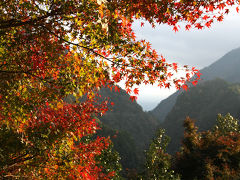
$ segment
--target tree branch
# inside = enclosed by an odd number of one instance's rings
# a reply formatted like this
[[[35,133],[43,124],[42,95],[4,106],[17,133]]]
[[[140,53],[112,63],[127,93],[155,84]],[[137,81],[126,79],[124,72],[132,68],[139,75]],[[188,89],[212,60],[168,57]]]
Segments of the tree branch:
[[[71,42],[63,38],[62,38],[47,28],[48,27],[42,26],[44,28],[50,33],[54,35],[54,36],[67,43],[78,47],[86,49],[91,52],[100,57],[114,64],[116,64],[120,66],[120,65],[123,66],[130,67],[130,66],[117,63],[116,62],[111,60],[113,58],[108,58],[94,51],[94,49],[88,47],[82,46],[76,43]]]
[[[35,18],[31,18],[31,19],[26,21],[13,19],[8,20],[4,21],[0,21],[0,29],[3,29],[15,27],[26,25],[33,25],[40,21],[45,19],[51,16],[53,16],[62,14],[64,13],[59,10],[61,9],[56,10],[51,12],[49,12],[45,15]]]

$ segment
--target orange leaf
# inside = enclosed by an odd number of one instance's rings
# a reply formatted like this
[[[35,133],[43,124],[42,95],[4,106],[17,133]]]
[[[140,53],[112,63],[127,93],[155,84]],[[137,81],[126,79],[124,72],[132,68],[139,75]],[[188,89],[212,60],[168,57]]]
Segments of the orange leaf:
[[[192,84],[195,86],[197,85],[198,81],[196,80],[191,82],[193,83]]]
[[[214,8],[213,5],[210,5],[209,7],[209,11],[211,11],[212,12]]]
[[[136,101],[137,97],[135,96],[130,96],[130,98],[132,102],[135,101]]]

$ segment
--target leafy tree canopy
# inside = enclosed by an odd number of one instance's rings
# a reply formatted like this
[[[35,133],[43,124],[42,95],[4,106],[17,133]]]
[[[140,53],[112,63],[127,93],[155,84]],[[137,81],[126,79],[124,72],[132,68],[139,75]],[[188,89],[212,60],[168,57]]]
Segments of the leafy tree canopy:
[[[239,120],[234,118],[229,114],[231,113],[228,113],[224,116],[223,116],[220,114],[218,114],[216,126],[214,127],[214,131],[218,132],[223,135],[225,135],[231,133],[240,133],[240,127]]]
[[[155,139],[154,139],[150,145],[149,149],[146,153],[146,168],[143,177],[143,179],[147,179],[170,180],[178,180],[180,179],[176,173],[175,175],[173,170],[171,170],[171,156],[165,152],[170,139],[169,137],[165,135],[165,130],[160,128],[157,132]]]

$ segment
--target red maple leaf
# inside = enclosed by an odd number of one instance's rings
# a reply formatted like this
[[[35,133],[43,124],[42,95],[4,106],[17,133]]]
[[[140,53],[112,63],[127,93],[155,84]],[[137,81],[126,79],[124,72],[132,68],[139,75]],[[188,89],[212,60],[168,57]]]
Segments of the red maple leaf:
[[[137,100],[137,97],[135,96],[130,96],[130,98],[132,102]]]
[[[182,89],[186,91],[188,90],[188,87],[185,83],[183,86],[182,84]]]
[[[193,83],[192,84],[195,86],[197,85],[198,81],[196,80],[191,82]]]
[[[129,88],[127,88],[126,91],[129,95],[131,93],[131,89]]]
[[[138,95],[139,94],[139,90],[140,89],[136,88],[133,90],[134,94]]]

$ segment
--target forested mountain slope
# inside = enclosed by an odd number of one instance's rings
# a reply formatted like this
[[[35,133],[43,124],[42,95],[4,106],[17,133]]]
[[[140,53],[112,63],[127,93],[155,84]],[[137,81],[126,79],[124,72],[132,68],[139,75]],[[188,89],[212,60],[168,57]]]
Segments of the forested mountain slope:
[[[191,118],[196,120],[196,124],[199,128],[199,131],[206,130],[210,129],[215,123],[216,118],[218,113],[225,115],[229,112],[233,117],[239,118],[240,114],[240,84],[232,84],[220,79],[214,79],[216,80],[207,81],[200,84],[196,87],[191,87],[188,92],[184,92],[178,96],[175,104],[172,109],[168,114],[165,121],[160,126],[166,129],[166,133],[171,139],[168,150],[171,154],[177,151],[180,145],[181,139],[183,136],[183,122],[188,115]]]
[[[131,101],[129,96],[124,90],[120,89],[120,92],[110,91],[107,87],[101,90],[100,94],[102,98],[107,97],[109,98],[109,101],[114,103],[114,105],[104,116],[100,118],[103,124],[104,124],[104,128],[102,133],[106,136],[107,134],[112,135],[112,132],[117,130],[118,132],[116,139],[113,139],[114,145],[119,153],[122,159],[123,166],[130,168],[136,168],[138,165],[143,163],[144,150],[148,148],[148,145],[154,135],[156,129],[159,125],[158,121],[151,116],[147,113],[142,110],[141,106],[136,103]],[[125,147],[123,141],[128,142]],[[135,155],[132,154],[135,153]]]

